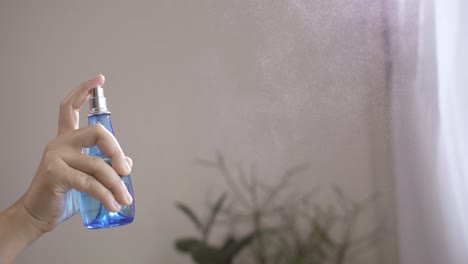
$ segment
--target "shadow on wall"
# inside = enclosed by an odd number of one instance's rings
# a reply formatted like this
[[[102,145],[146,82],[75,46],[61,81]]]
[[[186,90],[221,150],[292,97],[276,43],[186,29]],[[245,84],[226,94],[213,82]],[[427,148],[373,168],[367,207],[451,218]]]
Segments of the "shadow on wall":
[[[324,191],[317,188],[304,193],[292,189],[291,181],[294,177],[307,170],[307,164],[300,165],[287,170],[276,184],[270,185],[258,179],[252,166],[247,176],[243,167],[238,166],[235,176],[223,156],[218,153],[216,161],[199,161],[202,165],[214,168],[223,176],[228,188],[214,201],[209,202],[207,214],[200,216],[185,203],[177,203],[177,207],[193,224],[198,234],[197,236],[188,236],[176,240],[175,247],[180,253],[190,255],[194,262],[200,264],[229,264],[233,263],[272,264],[314,264],[333,263],[338,264],[349,263],[358,260],[360,256],[376,246],[384,234],[384,227],[379,225],[358,231],[356,227],[363,213],[370,208],[376,200],[377,194],[372,195],[364,200],[355,203],[340,186],[334,185],[325,189],[332,194],[333,202],[320,202],[315,198]],[[219,243],[214,243],[211,238],[214,229],[221,230]]]

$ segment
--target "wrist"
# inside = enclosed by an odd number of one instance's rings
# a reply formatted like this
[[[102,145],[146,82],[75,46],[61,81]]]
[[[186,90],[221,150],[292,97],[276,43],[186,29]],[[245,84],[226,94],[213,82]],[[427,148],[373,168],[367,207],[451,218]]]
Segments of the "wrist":
[[[24,249],[46,232],[44,223],[37,219],[36,219],[28,212],[21,199],[0,214],[0,263],[7,262],[5,263],[13,262],[17,255],[21,253]]]

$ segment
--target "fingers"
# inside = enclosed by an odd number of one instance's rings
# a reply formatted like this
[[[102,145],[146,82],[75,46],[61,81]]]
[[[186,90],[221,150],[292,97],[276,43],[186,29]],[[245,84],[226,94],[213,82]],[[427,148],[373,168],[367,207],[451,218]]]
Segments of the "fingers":
[[[87,81],[83,83],[70,93],[62,102],[60,106],[59,120],[58,131],[58,135],[77,129],[79,125],[79,108],[84,104],[88,97],[92,88],[103,85],[105,81],[104,75],[100,74],[94,78]]]
[[[70,166],[76,170],[83,172],[86,174],[91,175],[111,192],[113,196],[120,204],[125,205],[130,205],[133,201],[131,196],[128,191],[125,185],[118,174],[100,157],[95,157],[79,153],[73,153],[65,153],[62,157],[65,162]]]
[[[65,182],[69,185],[69,187],[81,192],[84,192],[88,194],[92,197],[100,201],[108,211],[117,212],[121,210],[121,205],[115,200],[113,195],[109,189],[108,189],[102,184],[97,180],[91,176],[83,172],[74,169],[70,167],[66,167],[63,175],[67,175]]]
[[[111,160],[112,166],[116,172],[120,175],[129,175],[131,171],[131,167],[128,162],[119,144],[113,135],[108,131],[103,126],[98,124],[93,126],[82,128],[77,130],[73,133],[70,134],[71,139],[70,141],[74,148],[92,147],[97,145],[102,153]]]

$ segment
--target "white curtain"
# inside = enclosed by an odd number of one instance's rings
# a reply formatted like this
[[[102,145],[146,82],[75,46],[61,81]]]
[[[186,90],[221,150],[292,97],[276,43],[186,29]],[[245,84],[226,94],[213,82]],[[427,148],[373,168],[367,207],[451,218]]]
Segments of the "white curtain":
[[[389,16],[391,28],[392,78],[392,125],[398,213],[401,264],[468,264],[468,35],[468,0],[401,0],[390,7]]]

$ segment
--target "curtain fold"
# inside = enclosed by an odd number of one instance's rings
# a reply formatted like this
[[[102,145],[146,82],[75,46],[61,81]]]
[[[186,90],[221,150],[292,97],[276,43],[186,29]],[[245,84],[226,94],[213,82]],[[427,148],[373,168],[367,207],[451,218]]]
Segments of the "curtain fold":
[[[468,5],[465,0],[437,0],[435,3],[436,33],[438,84],[438,93],[441,117],[439,138],[439,156],[438,169],[440,190],[440,203],[444,224],[444,240],[447,252],[452,259],[452,263],[468,263],[468,202],[468,174],[468,81],[467,70],[468,62],[466,28],[462,27],[467,25]]]
[[[391,16],[392,70],[392,128],[399,228],[400,246],[400,258],[402,264],[446,264],[468,263],[468,202],[468,175],[468,77],[464,72],[468,65],[467,39],[463,31],[463,25],[467,25],[468,5],[465,0],[421,0],[419,1],[401,1],[393,7],[396,14]]]

